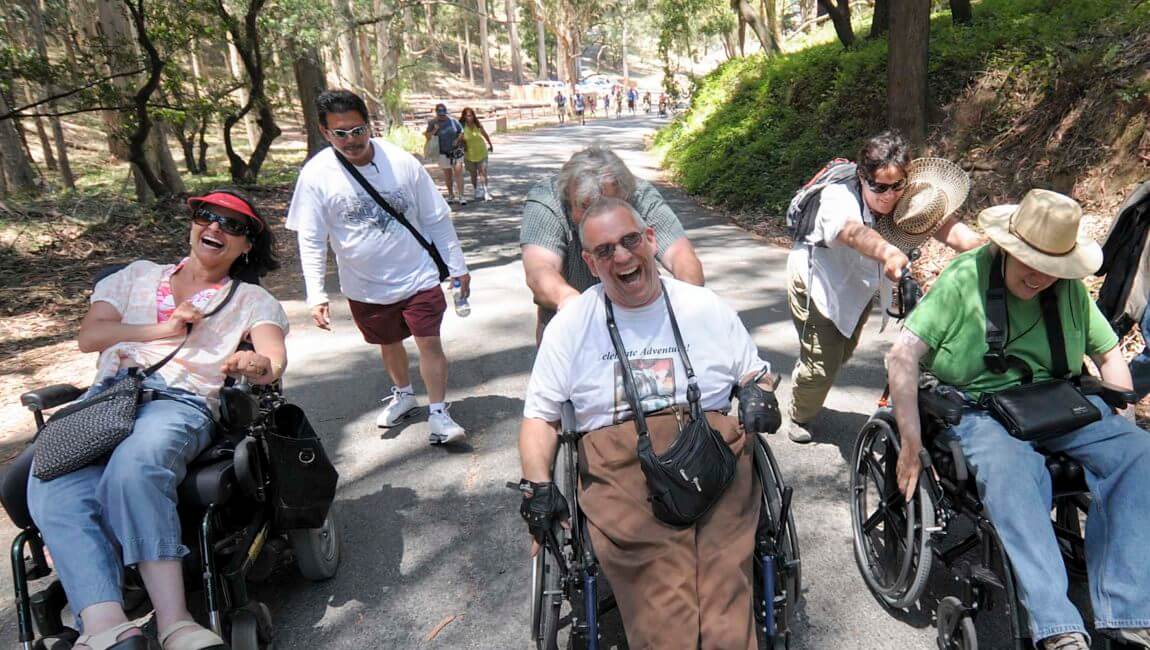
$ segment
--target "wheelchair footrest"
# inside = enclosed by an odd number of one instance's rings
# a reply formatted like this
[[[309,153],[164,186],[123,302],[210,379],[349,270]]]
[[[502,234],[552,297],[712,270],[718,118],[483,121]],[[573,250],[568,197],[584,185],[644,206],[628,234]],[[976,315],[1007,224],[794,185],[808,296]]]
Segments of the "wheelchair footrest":
[[[996,574],[988,568],[984,566],[972,567],[970,574],[971,579],[975,582],[1000,589],[1005,589],[1005,586]]]

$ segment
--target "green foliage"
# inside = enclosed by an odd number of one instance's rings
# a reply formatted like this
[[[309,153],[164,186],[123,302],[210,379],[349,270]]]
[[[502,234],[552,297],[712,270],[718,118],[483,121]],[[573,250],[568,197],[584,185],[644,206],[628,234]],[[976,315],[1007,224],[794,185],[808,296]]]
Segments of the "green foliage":
[[[702,80],[689,113],[660,132],[655,141],[667,165],[688,191],[737,209],[757,209],[780,215],[796,189],[828,160],[837,156],[854,157],[863,140],[886,126],[887,41],[861,39],[856,48],[846,52],[836,43],[815,46],[789,55],[767,59],[759,55],[730,61]],[[1111,45],[1150,22],[1150,3],[1134,6],[1124,0],[985,0],[975,6],[974,24],[955,28],[947,12],[932,19],[929,62],[931,103],[936,108],[955,100],[976,79],[993,72],[1042,93],[1053,93],[1058,80],[1088,83],[1087,71],[1122,53]],[[1123,91],[1133,98],[1146,97],[1147,83],[1132,81]],[[1093,48],[1073,49],[1085,36],[1094,34]]]

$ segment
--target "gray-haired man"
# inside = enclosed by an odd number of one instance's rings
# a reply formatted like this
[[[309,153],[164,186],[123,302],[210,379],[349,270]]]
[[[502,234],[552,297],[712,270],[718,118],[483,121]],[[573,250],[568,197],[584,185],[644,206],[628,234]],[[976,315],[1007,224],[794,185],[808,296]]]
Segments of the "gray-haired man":
[[[520,237],[526,281],[539,308],[537,338],[542,334],[543,327],[565,303],[598,282],[580,255],[582,246],[578,231],[585,209],[601,197],[619,198],[631,204],[642,219],[655,231],[658,261],[678,280],[701,286],[705,283],[702,266],[676,215],[651,184],[634,176],[619,157],[608,148],[594,146],[575,153],[557,175],[540,181],[528,193],[524,206]]]

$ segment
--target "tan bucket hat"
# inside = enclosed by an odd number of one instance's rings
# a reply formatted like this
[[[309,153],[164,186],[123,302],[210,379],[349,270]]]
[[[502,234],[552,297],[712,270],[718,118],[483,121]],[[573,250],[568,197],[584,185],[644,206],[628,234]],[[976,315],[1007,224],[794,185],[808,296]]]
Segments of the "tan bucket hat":
[[[985,209],[979,214],[978,221],[990,239],[1008,253],[1029,267],[1051,276],[1064,279],[1081,279],[1097,271],[1103,262],[1102,247],[1087,234],[1080,232],[1082,207],[1071,198],[1049,190],[1031,189],[1019,204],[1000,205]]]
[[[879,218],[875,229],[889,242],[905,252],[920,246],[933,235],[964,202],[969,192],[970,180],[968,175],[957,165],[943,158],[920,158],[911,162],[907,170],[907,187],[890,218]]]

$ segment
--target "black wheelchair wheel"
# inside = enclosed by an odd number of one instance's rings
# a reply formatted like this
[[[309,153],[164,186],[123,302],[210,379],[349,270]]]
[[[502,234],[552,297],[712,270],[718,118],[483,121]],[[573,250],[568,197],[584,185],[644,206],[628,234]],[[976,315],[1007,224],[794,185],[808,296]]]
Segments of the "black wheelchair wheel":
[[[532,628],[535,644],[538,650],[557,650],[561,608],[563,604],[563,595],[560,570],[556,561],[548,550],[542,547],[533,560],[533,605]]]
[[[305,579],[317,582],[327,580],[336,575],[341,559],[341,536],[336,514],[336,506],[333,502],[322,526],[314,529],[300,529],[288,531],[289,542],[294,553],[298,570]]]
[[[234,613],[231,619],[231,627],[229,643],[231,650],[261,650],[259,635],[259,625],[255,614],[249,610],[241,609]]]
[[[852,459],[851,490],[851,508],[854,554],[861,573],[868,587],[884,605],[894,608],[907,608],[919,599],[929,576],[933,558],[932,541],[930,531],[934,526],[934,504],[926,484],[930,477],[924,472],[920,477],[917,495],[909,509],[897,487],[896,468],[900,446],[898,436],[891,426],[887,416],[875,416],[863,426],[856,441]]]
[[[953,596],[948,596],[941,600],[937,608],[937,643],[939,650],[978,650],[977,634],[972,616],[963,606],[959,599]]]
[[[769,601],[762,593],[762,568],[758,561],[753,562],[753,573],[755,612],[759,627],[763,622],[764,614],[762,607],[769,602],[775,609],[776,627],[778,631],[769,647],[775,648],[786,647],[789,634],[790,616],[794,610],[801,592],[801,564],[797,533],[792,510],[787,513],[786,527],[781,539],[777,539],[780,528],[785,485],[777,462],[770,447],[762,436],[755,436],[753,463],[762,488],[762,499],[760,519],[760,536],[764,534],[777,545],[779,555],[775,565],[775,593]]]

